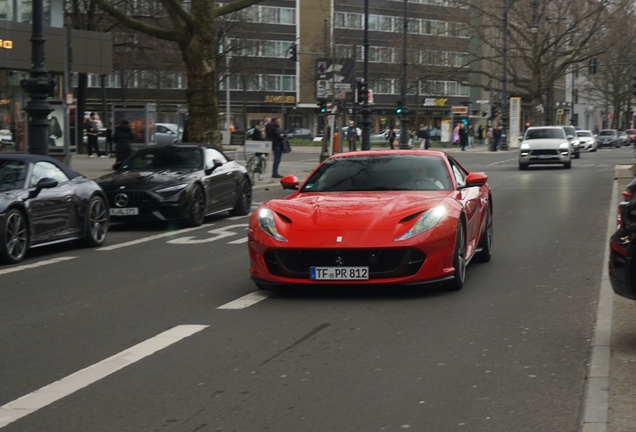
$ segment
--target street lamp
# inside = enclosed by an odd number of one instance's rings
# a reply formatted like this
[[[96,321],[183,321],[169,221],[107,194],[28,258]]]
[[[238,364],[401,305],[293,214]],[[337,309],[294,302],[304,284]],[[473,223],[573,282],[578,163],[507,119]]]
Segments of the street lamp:
[[[362,114],[362,133],[361,150],[371,150],[370,141],[370,126],[371,124],[368,89],[369,91],[369,0],[365,0],[364,7],[364,16],[365,24],[363,45],[364,47],[364,82],[366,85],[366,96],[363,100],[363,104],[361,112]]]
[[[43,31],[43,0],[32,0],[32,35],[31,40],[32,50],[32,66],[29,72],[29,77],[21,80],[21,87],[30,94],[30,98],[25,107],[28,118],[28,153],[48,156],[48,130],[49,126],[48,115],[53,111],[48,100],[49,93],[55,88],[55,82],[49,75],[43,64],[44,60],[44,47],[45,39]]]
[[[407,4],[407,0],[404,0],[403,36],[403,71],[401,95],[401,107],[402,107],[400,119],[400,138],[399,149],[409,149],[408,112],[407,107],[408,103],[407,96],[407,69],[408,65],[407,54],[407,41],[408,27]]]
[[[502,128],[500,148],[502,150],[508,150],[508,110],[507,77],[507,30],[508,12],[515,0],[504,0],[503,21],[503,32],[502,36],[503,50],[502,62],[503,66],[502,77],[502,94],[501,98],[502,104],[501,111],[501,124]]]

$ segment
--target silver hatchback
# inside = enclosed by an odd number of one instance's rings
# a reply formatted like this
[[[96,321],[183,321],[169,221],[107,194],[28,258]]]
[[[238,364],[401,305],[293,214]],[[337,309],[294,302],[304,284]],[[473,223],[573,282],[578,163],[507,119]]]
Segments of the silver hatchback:
[[[563,127],[559,126],[544,126],[540,127],[532,127],[528,128],[520,144],[519,165],[519,170],[526,170],[530,164],[562,164],[565,169],[571,168],[571,163],[572,151],[570,142]]]

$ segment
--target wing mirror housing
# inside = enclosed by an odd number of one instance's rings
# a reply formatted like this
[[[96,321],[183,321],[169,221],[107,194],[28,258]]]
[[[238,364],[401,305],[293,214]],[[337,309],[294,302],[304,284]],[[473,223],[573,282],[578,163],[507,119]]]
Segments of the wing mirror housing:
[[[485,185],[487,183],[488,177],[485,173],[471,173],[466,177],[465,182],[465,186],[463,186],[463,188],[472,187],[477,187]]]
[[[42,190],[45,189],[49,189],[54,188],[58,186],[58,181],[54,179],[50,178],[43,178],[38,181],[38,182],[34,191],[31,191],[29,195],[29,199],[31,199],[37,197]]]
[[[284,189],[294,190],[298,190],[299,188],[300,181],[299,180],[296,176],[291,175],[283,177],[280,181],[281,185]]]
[[[223,165],[223,162],[217,159],[214,159],[213,162],[213,166],[205,169],[207,170],[205,170],[206,175],[209,175],[215,170],[219,167]]]

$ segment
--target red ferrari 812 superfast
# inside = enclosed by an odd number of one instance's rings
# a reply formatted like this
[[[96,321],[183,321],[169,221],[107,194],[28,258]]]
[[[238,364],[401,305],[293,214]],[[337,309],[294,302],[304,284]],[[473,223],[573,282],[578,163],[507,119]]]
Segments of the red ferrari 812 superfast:
[[[493,243],[493,204],[486,174],[471,173],[444,152],[415,150],[353,152],[335,155],[327,159],[312,172],[302,185],[294,175],[281,178],[283,188],[297,191],[283,199],[272,199],[256,209],[251,216],[248,233],[251,277],[259,288],[273,288],[285,286],[325,284],[382,285],[420,285],[444,282],[450,289],[459,290],[464,284],[467,264],[473,259],[485,262],[491,259]]]

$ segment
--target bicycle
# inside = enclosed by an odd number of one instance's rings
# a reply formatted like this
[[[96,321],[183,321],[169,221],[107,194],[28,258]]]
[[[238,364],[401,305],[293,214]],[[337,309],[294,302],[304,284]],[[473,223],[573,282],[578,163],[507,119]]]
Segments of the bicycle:
[[[250,180],[254,183],[256,179],[263,180],[265,176],[267,167],[267,154],[263,153],[254,153],[247,160],[246,164],[246,168],[250,176]]]

